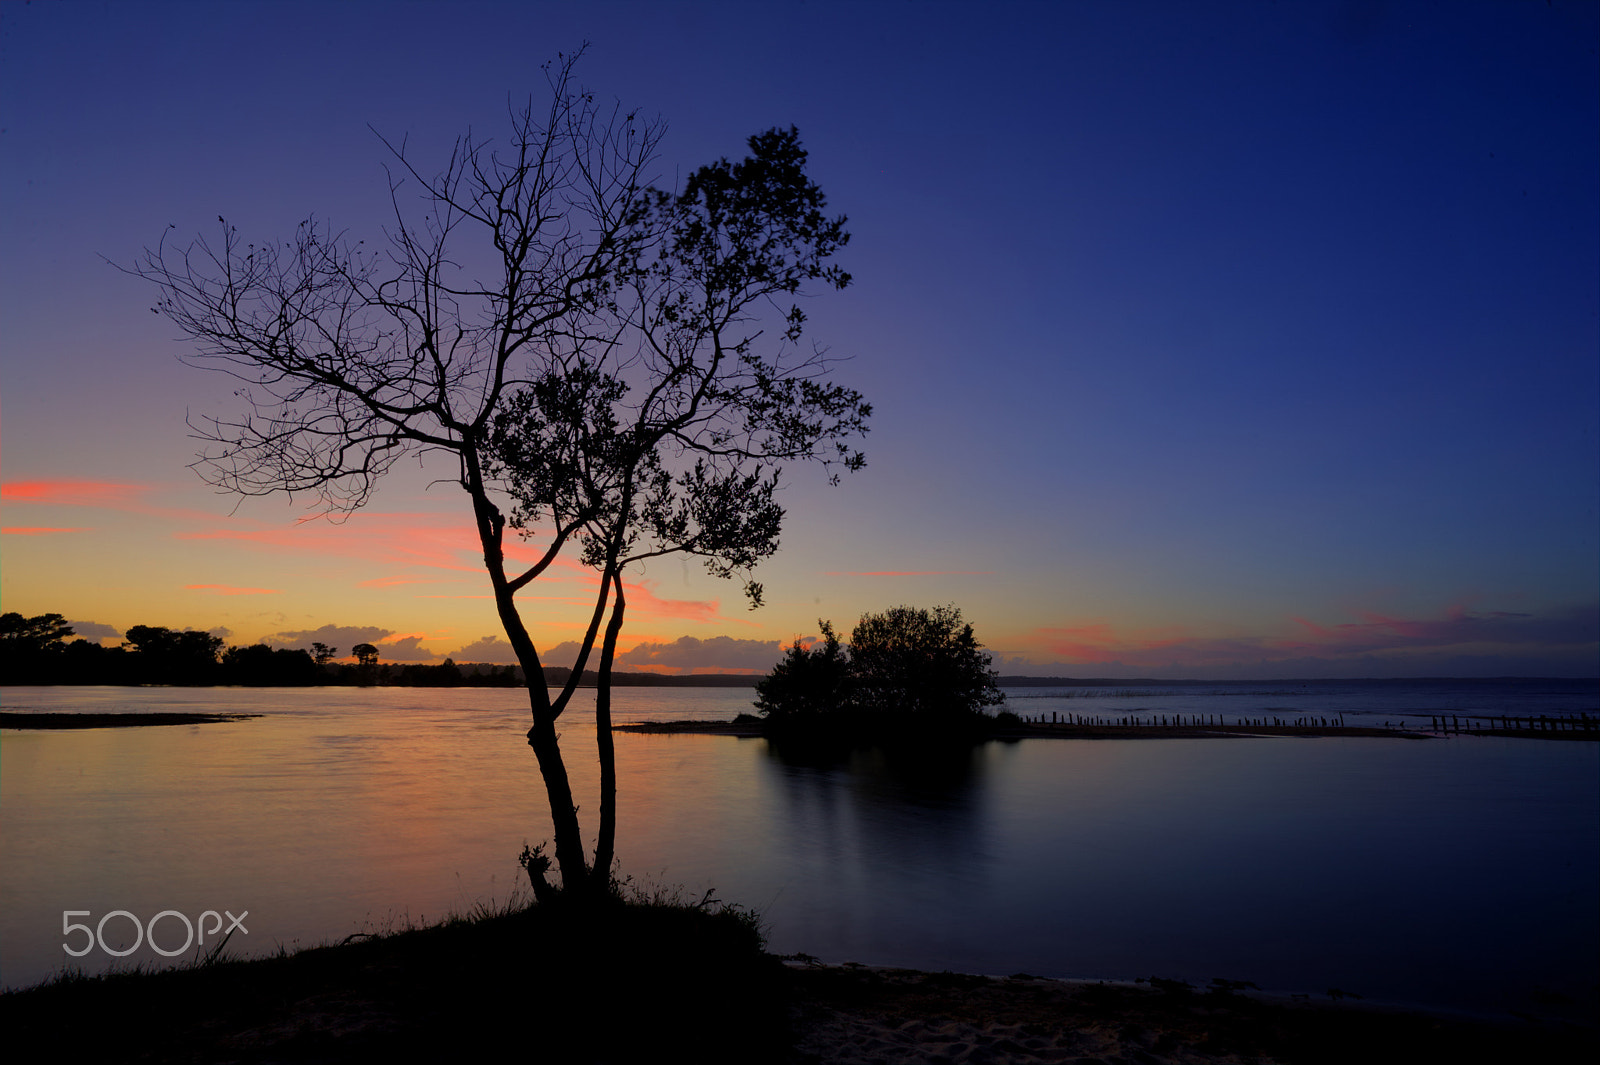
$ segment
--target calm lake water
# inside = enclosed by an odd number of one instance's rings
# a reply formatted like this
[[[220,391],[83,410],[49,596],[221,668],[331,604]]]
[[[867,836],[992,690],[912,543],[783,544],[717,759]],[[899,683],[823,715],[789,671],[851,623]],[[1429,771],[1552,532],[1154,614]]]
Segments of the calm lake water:
[[[1370,999],[1479,1010],[1567,1011],[1561,1000],[1594,996],[1600,950],[1600,744],[1465,736],[1419,741],[1362,738],[1096,741],[1035,740],[989,745],[940,765],[904,765],[865,753],[844,764],[791,764],[757,739],[617,734],[621,808],[618,853],[632,877],[752,905],[769,925],[771,949],[875,964],[1066,977],[1236,979],[1287,992],[1353,991]],[[242,954],[323,942],[505,900],[524,883],[515,855],[549,835],[542,785],[526,742],[526,696],[514,690],[6,688],[6,710],[125,712],[184,709],[264,714],[232,724],[61,732],[5,731],[0,739],[0,983],[23,987],[71,963],[94,972],[113,962],[98,946],[80,960],[65,956],[63,910],[92,925],[116,909],[147,921],[162,911],[250,913],[228,948]],[[1537,685],[1252,685],[1010,692],[1017,713],[1338,713],[1353,725],[1410,713],[1595,713],[1594,684]],[[750,705],[748,689],[618,689],[617,718],[730,718]],[[588,829],[596,803],[591,705],[578,705],[563,720],[563,743]],[[133,944],[133,923],[120,915],[102,926],[111,950]],[[156,932],[167,950],[184,943],[182,920],[165,917]],[[163,962],[146,943],[118,963]]]

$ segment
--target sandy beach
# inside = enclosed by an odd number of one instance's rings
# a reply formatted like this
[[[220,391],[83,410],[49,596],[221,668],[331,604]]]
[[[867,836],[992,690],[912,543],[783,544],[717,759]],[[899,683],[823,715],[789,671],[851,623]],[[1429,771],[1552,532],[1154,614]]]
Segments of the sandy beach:
[[[1597,1046],[1595,1029],[1542,1024],[1532,1020],[1493,1021],[1373,1008],[1353,1001],[1281,999],[1228,987],[1197,989],[1165,981],[1139,983],[1047,980],[1021,974],[1003,978],[865,967],[813,967],[792,965],[793,1062],[847,1065],[921,1065],[925,1063],[1139,1063],[1143,1065],[1198,1065],[1202,1063],[1485,1062],[1589,1060]]]

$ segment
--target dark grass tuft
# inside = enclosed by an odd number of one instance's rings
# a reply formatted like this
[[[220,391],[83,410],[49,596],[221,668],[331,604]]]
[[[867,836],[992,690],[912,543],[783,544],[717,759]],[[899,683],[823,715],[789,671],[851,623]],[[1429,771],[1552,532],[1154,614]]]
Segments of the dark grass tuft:
[[[754,1062],[780,1059],[786,1042],[782,963],[764,953],[758,920],[747,910],[713,904],[691,904],[660,894],[643,900],[566,902],[452,920],[440,925],[250,961],[224,961],[192,969],[62,978],[40,987],[0,995],[0,1023],[13,1043],[62,1053],[75,1060],[191,1062],[223,1061],[489,1060],[489,1055],[534,1062],[629,1062],[668,1058],[709,1062]]]

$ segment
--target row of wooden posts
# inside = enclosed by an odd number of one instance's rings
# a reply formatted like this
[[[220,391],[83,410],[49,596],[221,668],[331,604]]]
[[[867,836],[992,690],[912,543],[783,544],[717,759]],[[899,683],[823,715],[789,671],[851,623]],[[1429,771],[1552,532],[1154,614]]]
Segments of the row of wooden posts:
[[[1222,715],[1152,715],[1147,718],[1129,716],[1116,718],[1077,714],[1060,714],[1052,711],[1047,722],[1043,715],[1031,718],[1023,717],[1024,722],[1039,724],[1059,724],[1089,726],[1112,726],[1151,727],[1155,726],[1206,727],[1240,726],[1249,727],[1345,727],[1343,716],[1304,716],[1288,721],[1278,718],[1238,718],[1230,722]]]
[[[1141,727],[1164,726],[1197,727],[1241,726],[1248,727],[1306,727],[1321,728],[1346,727],[1342,714],[1330,716],[1307,715],[1287,720],[1279,717],[1237,718],[1230,723],[1223,715],[1164,715],[1109,717],[1051,712],[1047,723],[1042,714],[1032,718],[1024,717],[1025,722],[1037,724],[1123,727]],[[1565,731],[1600,732],[1600,721],[1584,713],[1575,717],[1474,715],[1463,719],[1458,715],[1430,715],[1430,732],[1458,733],[1465,731]],[[1403,717],[1398,724],[1402,730],[1409,726]],[[1393,724],[1386,720],[1383,727],[1394,728]]]
[[[1470,716],[1465,719],[1465,729],[1469,731],[1569,731],[1594,732],[1600,729],[1600,720],[1590,717],[1586,712],[1575,716],[1550,717],[1545,715],[1531,716]],[[1457,715],[1438,715],[1431,718],[1433,731],[1459,733],[1463,731],[1463,720]]]

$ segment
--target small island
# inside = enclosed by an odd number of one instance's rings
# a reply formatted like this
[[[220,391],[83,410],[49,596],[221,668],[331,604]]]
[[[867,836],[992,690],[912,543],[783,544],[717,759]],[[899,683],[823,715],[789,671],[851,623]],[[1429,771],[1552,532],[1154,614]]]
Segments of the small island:
[[[856,746],[943,747],[1028,738],[1117,739],[1358,736],[1424,739],[1430,734],[1401,728],[1347,727],[1339,716],[1266,717],[1228,722],[1215,715],[1162,715],[1150,720],[1129,716],[1022,717],[1009,711],[989,712],[1005,703],[991,659],[956,606],[926,608],[901,606],[862,618],[844,645],[829,621],[819,620],[822,637],[808,645],[798,638],[770,674],[756,684],[758,715],[740,714],[732,721],[651,721],[612,725],[612,731],[665,734],[692,733],[765,738],[788,747],[829,748]]]

